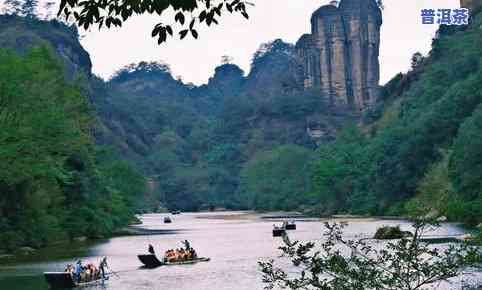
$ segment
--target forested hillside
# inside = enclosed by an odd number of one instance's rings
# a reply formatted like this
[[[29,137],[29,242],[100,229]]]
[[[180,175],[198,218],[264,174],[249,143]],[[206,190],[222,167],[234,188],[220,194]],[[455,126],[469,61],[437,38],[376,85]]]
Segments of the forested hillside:
[[[207,85],[196,87],[172,78],[168,65],[161,63],[144,63],[128,66],[118,72],[107,85],[107,98],[99,98],[98,107],[112,137],[105,142],[114,143],[147,174],[158,181],[157,194],[167,207],[189,210],[218,206],[236,209],[255,209],[262,210],[285,209],[317,210],[321,214],[340,212],[363,214],[405,214],[411,204],[421,204],[418,199],[433,200],[434,196],[440,199],[441,207],[426,210],[455,219],[466,218],[466,206],[473,207],[478,196],[477,184],[466,185],[467,179],[476,180],[480,171],[475,164],[461,160],[477,160],[475,149],[470,157],[459,139],[468,134],[464,130],[477,130],[476,120],[468,123],[480,102],[480,14],[469,27],[458,28],[442,27],[433,43],[433,49],[427,58],[414,57],[412,70],[406,74],[399,74],[383,88],[383,96],[376,106],[359,116],[346,109],[330,106],[327,98],[318,92],[303,89],[293,46],[278,40],[265,44],[254,54],[250,72],[247,76],[234,64],[226,63],[218,67]],[[479,138],[464,137],[474,142],[474,149]],[[442,182],[437,174],[447,176]]]
[[[482,14],[473,17],[471,26],[461,28],[441,27],[428,58],[414,60],[412,71],[405,75],[398,75],[384,87],[385,98],[379,109],[372,112],[373,123],[345,128],[333,143],[323,144],[317,151],[318,158],[314,172],[314,191],[320,200],[322,208],[326,213],[343,212],[370,214],[402,214],[422,210],[436,216],[446,216],[451,220],[462,220],[471,224],[480,224],[482,215],[481,152],[482,133],[481,129],[482,77],[481,59],[482,55]]]
[[[481,223],[482,209],[481,183],[482,87],[482,17],[480,13],[469,27],[441,28],[428,58],[415,58],[411,72],[398,75],[383,88],[383,98],[372,108],[359,115],[347,108],[335,107],[316,90],[304,90],[293,45],[278,40],[262,45],[254,55],[250,72],[246,75],[239,67],[226,61],[218,67],[206,85],[196,87],[172,76],[168,65],[159,61],[127,65],[106,82],[90,74],[90,58],[79,44],[76,31],[58,22],[7,16],[0,16],[0,90],[1,94],[0,171],[1,247],[12,249],[20,245],[40,246],[78,236],[104,236],[129,223],[135,210],[154,209],[161,205],[172,209],[195,210],[219,207],[238,209],[315,211],[319,214],[345,213],[364,214],[403,214],[420,210],[473,224]],[[155,185],[154,191],[146,190],[147,178]]]
[[[318,93],[303,90],[299,78],[299,67],[296,61],[293,45],[277,40],[261,46],[253,57],[251,70],[247,77],[235,64],[225,63],[219,66],[207,84],[199,87],[188,85],[173,78],[168,65],[160,62],[134,64],[124,67],[109,81],[104,96],[96,90],[94,102],[106,127],[102,142],[113,144],[138,165],[149,176],[157,180],[157,194],[166,207],[188,210],[217,207],[237,209],[257,208],[261,209],[290,208],[312,198],[303,197],[302,191],[310,185],[309,170],[304,170],[299,178],[274,159],[269,169],[280,170],[272,175],[273,180],[262,189],[253,187],[251,176],[260,168],[261,164],[278,152],[289,160],[298,159],[309,162],[318,143],[333,139],[337,131],[346,121],[354,118],[348,110],[333,110]],[[273,200],[266,203],[265,191],[272,191]],[[292,171],[301,170],[304,164],[293,165]],[[288,180],[285,185],[277,184],[280,179]],[[276,193],[280,187],[286,187],[282,192]]]
[[[86,67],[90,70],[90,61],[85,51],[78,51],[79,45],[75,31],[58,22],[47,22],[11,16],[0,16],[1,45],[8,48],[0,48],[0,244],[0,250],[13,250],[21,246],[39,247],[65,241],[77,237],[99,238],[112,234],[115,230],[132,222],[136,209],[144,207],[142,203],[146,188],[146,182],[142,173],[125,160],[114,150],[96,145],[92,132],[98,124],[94,110],[86,96],[85,71],[79,69],[83,60],[88,60]],[[17,38],[24,40],[24,45],[19,50]]]

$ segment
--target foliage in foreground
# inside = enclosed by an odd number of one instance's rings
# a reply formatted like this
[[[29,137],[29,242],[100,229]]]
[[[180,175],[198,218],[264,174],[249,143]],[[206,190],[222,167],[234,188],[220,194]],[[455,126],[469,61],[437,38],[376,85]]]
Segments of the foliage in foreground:
[[[195,29],[197,25],[204,23],[208,26],[219,23],[218,21],[223,14],[240,14],[248,20],[247,5],[253,5],[249,2],[240,0],[169,0],[165,1],[157,0],[143,0],[123,2],[113,1],[100,1],[90,0],[86,1],[72,0],[61,0],[58,16],[62,15],[68,18],[73,17],[78,26],[83,27],[87,30],[92,25],[97,24],[99,29],[103,27],[119,26],[132,16],[146,14],[153,14],[161,17],[163,21],[157,24],[152,31],[152,37],[158,37],[158,44],[162,43],[166,41],[168,36],[173,36],[175,27],[179,25],[182,29],[178,31],[180,39],[184,39],[190,33],[194,38],[198,38],[198,31]],[[166,15],[169,10],[174,12],[170,23]]]
[[[440,249],[423,242],[421,238],[433,225],[423,222],[415,222],[413,236],[403,238],[395,242],[390,242],[379,245],[372,245],[365,240],[348,240],[343,235],[344,223],[325,224],[324,240],[318,245],[312,242],[305,243],[293,242],[285,235],[284,240],[285,245],[280,248],[284,257],[289,258],[297,271],[295,276],[293,269],[286,270],[275,266],[274,261],[264,261],[258,262],[263,273],[263,281],[266,285],[266,289],[273,289],[276,285],[283,288],[296,289],[352,290],[380,289],[407,290],[423,289],[430,284],[442,282],[459,275],[468,267],[477,265],[480,261],[480,254],[477,248],[464,244],[458,245],[450,244],[444,249]]]

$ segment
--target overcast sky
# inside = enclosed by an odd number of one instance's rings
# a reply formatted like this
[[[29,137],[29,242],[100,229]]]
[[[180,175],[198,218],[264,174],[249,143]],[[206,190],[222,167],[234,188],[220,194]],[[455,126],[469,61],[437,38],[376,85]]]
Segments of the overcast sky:
[[[251,0],[256,6],[249,9],[250,19],[246,20],[240,16],[227,16],[222,18],[219,26],[199,30],[200,36],[198,40],[188,38],[182,41],[174,38],[159,46],[156,40],[150,36],[153,25],[160,21],[149,15],[132,18],[121,28],[100,31],[93,29],[83,34],[81,42],[92,58],[94,73],[104,78],[109,78],[114,71],[127,64],[141,61],[162,60],[170,65],[174,75],[181,75],[184,81],[199,84],[205,83],[214,72],[215,67],[220,64],[222,55],[229,55],[235,58],[233,62],[241,67],[247,74],[249,70],[251,57],[261,44],[279,38],[294,44],[302,34],[310,31],[310,19],[312,12],[322,5],[327,4],[330,0]],[[384,0],[385,8],[383,12],[384,23],[382,29],[380,58],[381,68],[381,83],[383,84],[400,71],[404,72],[408,69],[411,55],[417,51],[428,53],[437,25],[421,25],[420,10],[424,8],[459,8],[459,0]]]

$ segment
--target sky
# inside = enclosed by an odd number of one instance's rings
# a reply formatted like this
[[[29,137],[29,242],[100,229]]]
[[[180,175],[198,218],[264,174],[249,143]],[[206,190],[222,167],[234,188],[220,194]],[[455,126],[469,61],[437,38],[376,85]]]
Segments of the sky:
[[[213,74],[215,67],[221,64],[221,56],[226,55],[233,57],[233,61],[248,74],[252,56],[261,44],[280,38],[294,44],[302,34],[310,32],[310,16],[319,7],[330,2],[329,0],[250,0],[256,5],[248,10],[250,17],[249,21],[238,15],[234,16],[228,15],[221,17],[220,26],[198,29],[200,35],[198,40],[188,37],[183,40],[172,38],[166,43],[158,45],[157,40],[151,37],[151,30],[160,20],[152,15],[137,16],[128,20],[121,28],[98,30],[94,28],[86,32],[81,30],[81,43],[91,56],[94,73],[106,80],[117,70],[127,64],[143,61],[162,61],[169,64],[174,76],[181,76],[185,83],[191,82],[198,85],[206,83]],[[425,8],[459,8],[459,0],[384,0],[384,6],[380,53],[381,75],[380,83],[384,84],[399,72],[407,72],[412,54],[419,51],[425,54],[429,52],[431,43],[438,25],[425,25],[421,23],[420,11]]]

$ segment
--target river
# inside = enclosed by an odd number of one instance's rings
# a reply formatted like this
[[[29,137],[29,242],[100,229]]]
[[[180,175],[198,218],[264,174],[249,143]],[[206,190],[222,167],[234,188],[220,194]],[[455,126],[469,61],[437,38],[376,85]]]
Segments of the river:
[[[277,259],[280,253],[277,249],[282,243],[281,239],[271,237],[272,224],[276,221],[257,218],[221,218],[222,216],[239,213],[184,213],[173,217],[173,224],[163,224],[163,214],[150,214],[141,216],[142,228],[161,230],[175,230],[168,234],[149,236],[131,236],[114,238],[88,246],[73,246],[54,250],[26,260],[0,264],[0,290],[38,290],[49,289],[42,276],[43,271],[61,271],[67,263],[72,263],[79,258],[86,262],[91,261],[97,263],[103,256],[107,256],[111,268],[119,274],[110,279],[106,286],[82,289],[143,290],[248,290],[264,289],[257,263],[261,259]],[[181,247],[180,241],[188,239],[201,256],[210,257],[212,261],[185,266],[166,266],[155,269],[142,269],[136,255],[145,252],[150,242],[160,254],[167,249]],[[402,229],[409,229],[410,225],[405,221],[389,220],[355,219],[350,221],[345,233],[347,237],[371,237],[379,226],[401,224]],[[298,230],[290,232],[290,238],[304,241],[321,239],[323,229],[322,222],[315,220],[297,221]],[[445,224],[432,234],[442,236],[463,234],[463,230],[451,224]]]

